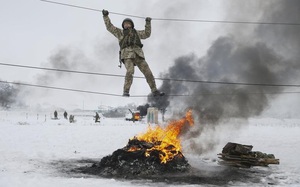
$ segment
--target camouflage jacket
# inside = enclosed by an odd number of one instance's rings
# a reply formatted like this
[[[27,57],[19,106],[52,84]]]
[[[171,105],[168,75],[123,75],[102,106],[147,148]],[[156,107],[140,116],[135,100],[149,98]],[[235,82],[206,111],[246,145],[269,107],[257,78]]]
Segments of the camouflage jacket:
[[[144,55],[142,48],[137,46],[130,46],[121,50],[121,59],[135,58],[137,54],[140,57],[145,58]],[[103,17],[107,30],[111,33],[118,39],[119,43],[123,39],[124,35],[123,33],[123,29],[118,28],[114,26],[111,22],[109,17],[107,16],[103,16]],[[150,20],[148,23],[146,20],[145,30],[137,30],[137,33],[140,39],[145,39],[151,36],[151,24]]]

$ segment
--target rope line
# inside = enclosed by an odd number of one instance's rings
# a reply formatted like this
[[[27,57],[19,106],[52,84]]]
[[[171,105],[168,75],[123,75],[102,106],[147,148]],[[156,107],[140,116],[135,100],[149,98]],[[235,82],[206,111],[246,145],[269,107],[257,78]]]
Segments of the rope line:
[[[58,87],[42,85],[37,84],[33,84],[18,82],[6,81],[2,81],[0,80],[1,83],[7,83],[21,86],[25,86],[41,88],[58,90],[69,91],[83,93],[93,94],[118,97],[123,97],[122,95],[118,94],[108,93],[93,91],[77,89],[67,88]],[[205,93],[197,93],[197,95],[183,94],[167,94],[164,96],[158,96],[158,98],[161,97],[169,96],[170,97],[193,97],[201,95],[205,96],[206,95],[214,95],[218,96],[223,95],[238,95],[241,93],[217,93],[213,92],[211,93],[207,92]],[[242,94],[253,95],[251,94],[259,95],[263,94],[264,95],[270,95],[289,94],[300,94],[300,92],[295,92],[288,91],[284,92],[270,92],[266,93],[252,92],[244,93]],[[148,95],[133,95],[129,97],[141,98],[144,97],[148,97],[150,94]]]
[[[95,75],[104,76],[119,77],[123,77],[123,78],[126,76],[122,75],[113,74],[101,73],[91,72],[81,71],[73,70],[61,69],[53,68],[43,67],[31,66],[16,64],[1,63],[0,61],[0,65],[7,66],[22,68],[34,69],[43,70],[51,71],[64,72],[73,73],[82,74]],[[142,77],[134,77],[137,78],[144,78]]]
[[[276,87],[300,87],[300,84],[275,84],[257,83],[253,83],[237,82],[233,82],[215,81],[195,80],[184,79],[166,78],[158,78],[160,77],[154,79],[158,80],[165,81],[186,82],[197,83],[209,84],[213,84],[232,85],[253,86],[257,86]],[[49,68],[43,67],[29,66],[16,64],[12,64],[4,63],[0,62],[0,65],[7,66],[22,68],[36,69],[41,70],[53,71],[64,72],[82,74],[94,75],[101,76],[120,77],[124,78],[125,77],[124,75],[112,74],[104,73],[90,72],[73,70],[61,69]],[[145,79],[145,77],[139,76],[134,76],[134,78],[143,79]]]
[[[123,95],[115,94],[107,93],[92,91],[83,90],[67,88],[63,88],[59,87],[49,86],[34,84],[25,83],[17,82],[4,81],[0,81],[0,82],[4,83],[8,83],[17,85],[26,86],[42,88],[51,89],[60,90],[69,91],[85,93],[94,94],[104,95],[111,96],[121,96]]]
[[[186,22],[194,22],[211,23],[215,23],[234,24],[243,24],[262,25],[276,25],[295,26],[300,26],[300,23],[296,23],[280,22],[265,22],[245,21],[237,21],[217,20],[208,20],[192,19],[188,19],[170,18],[152,18],[152,20],[161,21],[167,21]],[[69,4],[52,1],[46,0],[39,0],[43,2],[49,3],[66,6],[93,11],[102,12],[102,11],[103,10],[86,7]],[[108,13],[122,16],[134,17],[137,18],[145,19],[145,17],[128,14],[114,12],[110,12]]]

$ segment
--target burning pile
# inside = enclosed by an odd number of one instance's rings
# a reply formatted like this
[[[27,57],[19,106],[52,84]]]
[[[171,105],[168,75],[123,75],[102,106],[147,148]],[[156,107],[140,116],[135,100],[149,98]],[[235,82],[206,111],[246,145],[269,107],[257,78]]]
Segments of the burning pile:
[[[116,150],[112,154],[101,159],[100,163],[94,164],[92,168],[95,174],[108,177],[112,176],[129,178],[139,176],[160,175],[166,173],[185,172],[189,170],[190,166],[184,156],[181,152],[181,148],[179,136],[185,126],[189,125],[193,125],[192,111],[190,109],[184,118],[172,122],[165,128],[158,126],[154,128],[149,127],[146,133],[137,136],[129,140],[128,144],[123,148]]]

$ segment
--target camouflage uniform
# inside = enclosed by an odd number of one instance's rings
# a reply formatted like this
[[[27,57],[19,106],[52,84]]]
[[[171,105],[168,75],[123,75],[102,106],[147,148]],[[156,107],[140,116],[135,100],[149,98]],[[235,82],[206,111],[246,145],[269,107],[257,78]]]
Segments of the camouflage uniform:
[[[125,78],[124,88],[123,91],[129,93],[130,88],[132,84],[134,71],[134,66],[136,65],[144,75],[151,90],[153,92],[157,91],[155,80],[153,75],[145,59],[143,51],[141,47],[136,45],[132,45],[124,48],[122,49],[121,47],[121,59],[124,63],[127,70]],[[124,30],[116,27],[112,24],[109,17],[107,16],[103,16],[103,17],[107,30],[111,33],[117,38],[118,38],[119,42],[120,43],[124,37]],[[136,31],[137,34],[139,38],[139,40],[148,38],[151,34],[151,23],[150,21],[146,21],[145,30],[140,30]],[[129,29],[132,30],[134,29]]]

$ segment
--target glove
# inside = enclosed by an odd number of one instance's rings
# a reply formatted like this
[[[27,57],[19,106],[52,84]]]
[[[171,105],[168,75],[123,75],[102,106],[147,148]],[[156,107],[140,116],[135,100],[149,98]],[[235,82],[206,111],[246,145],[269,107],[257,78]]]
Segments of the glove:
[[[109,14],[109,12],[108,11],[103,9],[102,12],[103,16],[108,16]]]
[[[149,17],[148,17],[144,20],[147,22],[149,22],[153,19]]]

